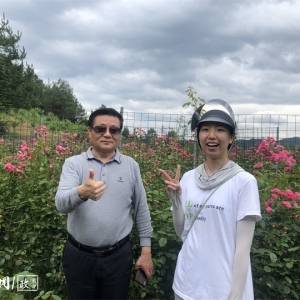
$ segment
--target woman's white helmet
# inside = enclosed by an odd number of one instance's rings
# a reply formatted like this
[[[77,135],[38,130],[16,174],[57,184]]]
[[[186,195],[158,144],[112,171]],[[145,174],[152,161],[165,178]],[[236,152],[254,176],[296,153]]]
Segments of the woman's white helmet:
[[[204,122],[216,122],[224,124],[229,127],[230,131],[230,132],[234,137],[236,133],[236,126],[235,117],[233,112],[232,109],[228,103],[223,100],[219,99],[213,99],[208,101],[204,104],[197,108],[192,117],[191,127],[192,133],[196,128],[197,140],[198,138],[199,132],[201,127]],[[203,107],[208,104],[216,104],[220,105],[227,110],[227,114],[224,110],[218,109],[213,109],[206,111],[202,116],[201,113]],[[231,148],[232,144],[228,146],[228,150]],[[198,139],[199,146],[201,147],[199,141]]]

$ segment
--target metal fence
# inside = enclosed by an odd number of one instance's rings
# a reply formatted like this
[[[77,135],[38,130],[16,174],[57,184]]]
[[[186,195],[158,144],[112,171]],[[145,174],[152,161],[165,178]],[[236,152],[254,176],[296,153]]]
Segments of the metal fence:
[[[295,149],[295,147],[300,145],[300,115],[291,115],[241,114],[235,116],[237,124],[237,142],[245,149],[254,146],[262,140],[270,136],[274,138],[279,144],[283,145],[289,149]],[[123,116],[124,120],[123,141],[125,142],[124,134],[146,137],[157,135],[176,136],[183,140],[189,140],[193,138],[189,123],[192,115],[180,114],[162,114],[150,113],[128,112],[121,108],[120,111]],[[21,140],[25,140],[30,137],[34,137],[34,129],[43,124],[49,129],[49,136],[55,142],[61,137],[60,132],[82,133],[86,132],[86,126],[82,124],[62,123],[55,124],[48,122],[46,116],[42,116],[36,121],[35,126],[24,121],[17,126],[13,126],[8,122],[7,131],[0,133],[0,137],[5,141],[13,141],[16,143]]]
[[[269,136],[273,137],[277,142],[277,143],[285,146],[290,149],[295,149],[296,145],[300,146],[300,115],[275,115],[257,114],[249,115],[245,114],[235,115],[237,126],[237,140],[243,147],[247,148],[256,144]],[[175,133],[179,136],[185,139],[189,139],[193,138],[189,123],[191,115],[145,113],[127,112],[122,112],[122,108],[121,110],[124,118],[124,127],[127,127],[130,133],[143,134],[145,135],[154,133],[160,135],[164,134],[171,135]]]

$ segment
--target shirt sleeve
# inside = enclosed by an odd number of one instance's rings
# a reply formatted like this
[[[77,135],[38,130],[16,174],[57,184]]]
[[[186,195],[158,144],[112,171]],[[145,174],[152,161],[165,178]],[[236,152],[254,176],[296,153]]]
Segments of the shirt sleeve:
[[[151,246],[151,239],[153,230],[151,225],[151,221],[150,212],[148,206],[146,194],[143,184],[138,163],[134,169],[135,183],[133,201],[135,223],[136,223],[139,234],[140,242],[140,247],[147,246]]]
[[[255,178],[251,176],[252,178],[243,183],[238,195],[237,219],[236,221],[239,221],[243,219],[247,216],[253,216],[255,217],[255,221],[257,221],[261,220],[261,213],[260,206],[259,193],[256,179]]]
[[[59,184],[57,192],[55,197],[55,201],[56,207],[59,212],[67,214],[83,203],[86,202],[80,198],[77,192],[77,187],[81,184],[81,180],[79,174],[71,160],[67,159],[63,166]]]

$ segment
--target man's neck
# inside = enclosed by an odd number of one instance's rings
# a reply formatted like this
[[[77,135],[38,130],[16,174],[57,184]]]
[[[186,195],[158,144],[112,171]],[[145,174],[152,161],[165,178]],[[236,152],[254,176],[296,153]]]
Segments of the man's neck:
[[[106,152],[104,151],[100,153],[95,151],[93,147],[91,150],[94,156],[98,159],[104,164],[110,161],[113,156],[114,158],[115,152],[116,154],[116,150],[112,151],[114,152],[110,151]]]

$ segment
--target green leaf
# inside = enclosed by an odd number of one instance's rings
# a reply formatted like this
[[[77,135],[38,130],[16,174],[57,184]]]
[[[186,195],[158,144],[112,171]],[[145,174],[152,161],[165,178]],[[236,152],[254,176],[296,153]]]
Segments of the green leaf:
[[[21,260],[17,260],[15,264],[17,266],[19,266],[23,264],[23,261]]]
[[[283,291],[285,294],[289,294],[290,292],[290,288],[288,286],[284,286]]]
[[[164,255],[162,258],[161,256],[161,260],[160,258],[162,264],[165,264],[166,262],[166,257]]]
[[[286,277],[285,276],[286,281],[290,284],[292,283],[292,280],[290,278]]]
[[[290,262],[286,263],[286,266],[291,269],[293,266],[293,262]]]
[[[293,229],[297,231],[298,232],[300,232],[300,227],[294,224],[292,224]]]
[[[167,243],[167,239],[165,238],[160,238],[159,241],[159,245],[160,247],[164,247]]]
[[[299,299],[299,294],[294,291],[295,290],[291,290],[291,294],[293,294],[293,296],[297,299]]]
[[[300,247],[294,247],[287,250],[290,251],[290,252],[298,250]]]
[[[36,299],[38,299],[43,295],[46,293],[42,290],[37,297],[33,298]]]
[[[271,272],[272,271],[270,267],[269,266],[265,266],[264,269],[266,272]]]
[[[24,296],[22,295],[17,295],[13,297],[12,300],[24,300]]]
[[[270,258],[272,262],[276,262],[277,260],[277,256],[272,252],[268,255],[270,255]]]

